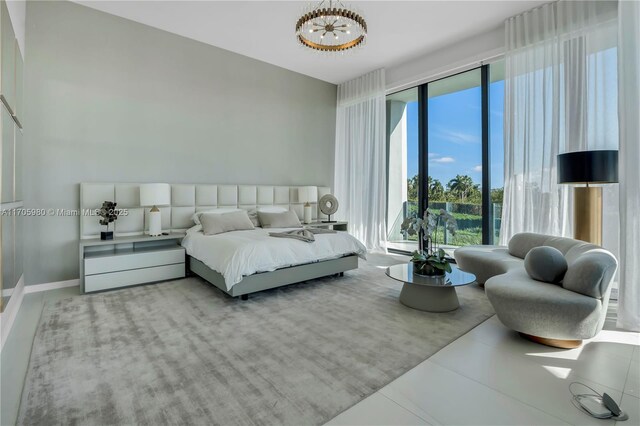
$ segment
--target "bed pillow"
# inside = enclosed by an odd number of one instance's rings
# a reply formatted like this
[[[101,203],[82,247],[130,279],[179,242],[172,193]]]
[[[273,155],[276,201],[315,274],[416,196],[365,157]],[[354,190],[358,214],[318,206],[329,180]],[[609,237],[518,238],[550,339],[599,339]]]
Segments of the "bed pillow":
[[[258,207],[257,209],[253,209],[249,211],[249,216],[251,220],[255,227],[260,227],[261,225],[259,221],[258,215],[258,211],[272,213],[276,213],[285,212],[289,209],[283,207],[275,206],[264,206],[262,207]]]
[[[219,209],[215,209],[204,211],[200,211],[193,214],[191,218],[193,222],[197,225],[200,225],[200,216],[205,213],[222,214],[233,212],[241,211],[241,209],[235,208],[217,208]]]
[[[242,210],[220,214],[211,212],[203,213],[200,217],[200,221],[205,235],[214,235],[232,231],[243,230],[252,230],[254,227],[246,211]]]
[[[303,227],[299,220],[297,214],[293,211],[288,210],[283,212],[265,212],[258,210],[258,216],[259,220],[263,228],[298,228]]]

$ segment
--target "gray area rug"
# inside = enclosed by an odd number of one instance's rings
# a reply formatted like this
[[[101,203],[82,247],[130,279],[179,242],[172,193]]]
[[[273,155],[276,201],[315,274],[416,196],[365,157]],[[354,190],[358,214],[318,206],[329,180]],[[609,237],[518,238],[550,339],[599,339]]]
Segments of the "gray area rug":
[[[45,306],[34,344],[20,409],[19,424],[193,424],[248,425],[259,424],[320,425],[384,386],[494,314],[482,290],[475,285],[458,288],[461,309],[446,314],[425,313],[408,308],[397,302],[401,284],[385,276],[383,267],[404,261],[401,257],[373,255],[355,271],[346,272],[344,278],[326,278],[254,294],[246,301],[230,298],[198,277],[61,300]]]

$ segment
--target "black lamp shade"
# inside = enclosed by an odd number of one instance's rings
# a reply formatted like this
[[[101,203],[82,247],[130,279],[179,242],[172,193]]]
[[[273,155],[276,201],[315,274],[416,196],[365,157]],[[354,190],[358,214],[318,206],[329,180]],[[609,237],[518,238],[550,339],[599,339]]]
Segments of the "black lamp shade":
[[[577,183],[618,183],[618,150],[594,150],[590,151],[571,152],[558,155],[558,183],[562,184]]]

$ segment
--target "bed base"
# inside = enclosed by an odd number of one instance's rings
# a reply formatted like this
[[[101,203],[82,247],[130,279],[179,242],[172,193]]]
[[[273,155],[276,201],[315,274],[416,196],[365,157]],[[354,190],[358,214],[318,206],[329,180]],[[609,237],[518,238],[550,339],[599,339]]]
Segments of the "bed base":
[[[227,294],[233,297],[240,296],[242,300],[247,300],[249,294],[264,290],[336,274],[342,275],[346,271],[358,268],[358,255],[349,255],[344,257],[302,265],[279,269],[274,271],[254,274],[246,277],[239,283],[234,285],[230,290],[226,289],[224,278],[220,273],[211,269],[202,262],[189,255],[189,265],[190,271],[212,284]]]

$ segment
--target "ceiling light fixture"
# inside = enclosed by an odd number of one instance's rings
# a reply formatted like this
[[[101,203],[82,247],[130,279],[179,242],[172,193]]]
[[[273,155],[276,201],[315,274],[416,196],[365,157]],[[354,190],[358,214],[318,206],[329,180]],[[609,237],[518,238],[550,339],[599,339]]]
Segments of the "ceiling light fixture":
[[[297,22],[295,31],[298,41],[304,46],[318,51],[331,52],[343,52],[363,45],[367,35],[367,24],[361,15],[346,7],[341,1],[323,0],[301,16]],[[325,37],[328,33],[335,37]]]

